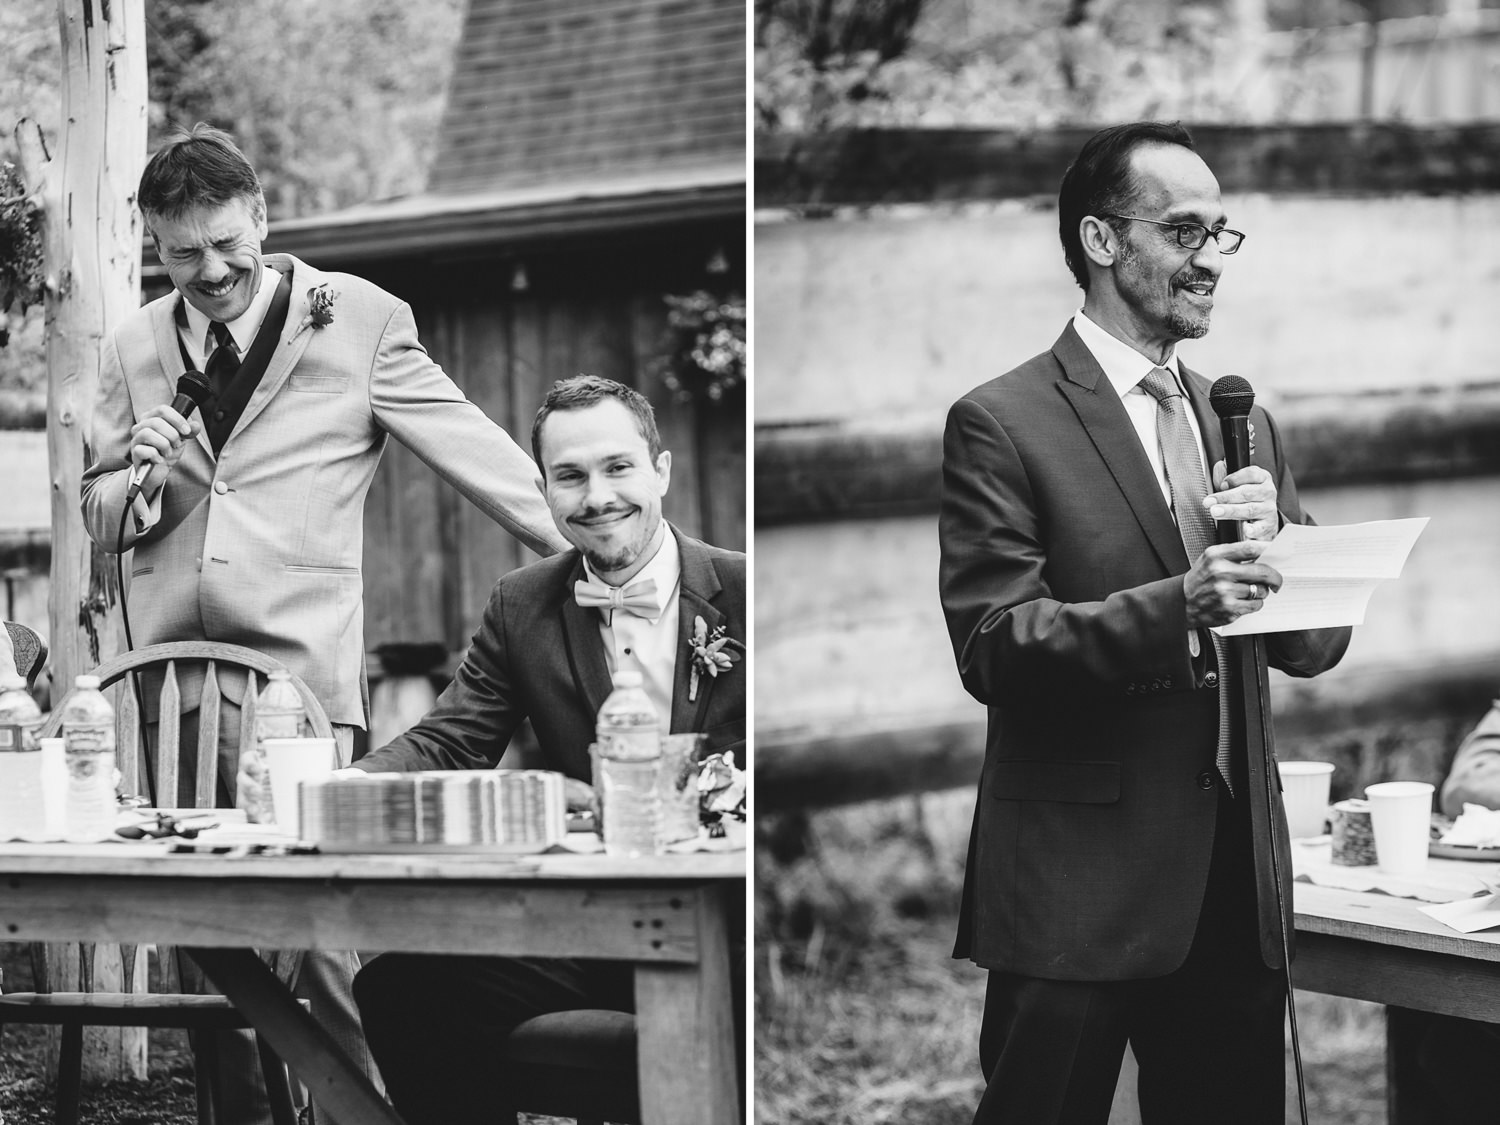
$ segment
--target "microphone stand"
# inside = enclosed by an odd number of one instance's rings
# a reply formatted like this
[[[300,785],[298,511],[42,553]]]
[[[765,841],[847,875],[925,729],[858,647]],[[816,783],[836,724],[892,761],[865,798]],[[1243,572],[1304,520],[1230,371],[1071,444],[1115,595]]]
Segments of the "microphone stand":
[[[1252,791],[1251,802],[1252,838],[1266,840],[1269,846],[1269,866],[1275,896],[1276,924],[1282,957],[1301,1125],[1308,1125],[1305,1079],[1291,972],[1291,943],[1289,931],[1287,878],[1283,870],[1276,832],[1275,803],[1279,798],[1279,786],[1274,764],[1274,738],[1264,635],[1255,634],[1232,638],[1238,662],[1246,722],[1248,783]],[[1265,797],[1258,810],[1256,798]],[[1263,819],[1264,832],[1256,821]]]

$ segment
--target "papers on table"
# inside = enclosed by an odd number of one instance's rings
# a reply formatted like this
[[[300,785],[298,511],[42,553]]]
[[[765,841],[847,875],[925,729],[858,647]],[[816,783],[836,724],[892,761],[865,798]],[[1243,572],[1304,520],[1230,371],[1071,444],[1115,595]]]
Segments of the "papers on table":
[[[1500,895],[1488,894],[1483,896],[1451,902],[1435,904],[1418,908],[1424,913],[1459,932],[1467,934],[1500,927]]]
[[[1362,624],[1370,596],[1381,581],[1399,577],[1409,552],[1428,521],[1427,516],[1330,527],[1287,524],[1258,560],[1283,574],[1284,585],[1266,599],[1263,607],[1213,631],[1223,637]]]

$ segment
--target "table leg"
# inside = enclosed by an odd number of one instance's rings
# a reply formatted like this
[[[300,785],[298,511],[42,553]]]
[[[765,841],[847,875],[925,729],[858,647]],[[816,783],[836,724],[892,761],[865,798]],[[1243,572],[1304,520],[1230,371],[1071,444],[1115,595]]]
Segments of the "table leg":
[[[640,1105],[644,1125],[733,1125],[740,1120],[729,949],[720,888],[702,888],[693,893],[698,917],[699,957],[697,964],[637,964],[635,972]]]
[[[312,1097],[342,1121],[356,1121],[364,1125],[404,1125],[399,1115],[378,1093],[327,1032],[308,1014],[253,950],[237,948],[184,948],[180,951],[196,962],[214,985],[242,1012],[309,1090]]]

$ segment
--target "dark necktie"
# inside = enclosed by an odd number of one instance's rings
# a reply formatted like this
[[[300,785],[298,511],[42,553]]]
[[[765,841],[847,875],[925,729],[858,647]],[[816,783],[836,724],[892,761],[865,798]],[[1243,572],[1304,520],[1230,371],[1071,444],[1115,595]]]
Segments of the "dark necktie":
[[[1183,398],[1172,374],[1164,368],[1154,368],[1140,383],[1157,402],[1157,437],[1170,488],[1177,524],[1191,567],[1215,540],[1215,526],[1202,502],[1208,492],[1197,441],[1187,419]],[[1228,645],[1221,637],[1210,633],[1217,659],[1219,681],[1218,700],[1219,722],[1216,763],[1227,789],[1233,793],[1230,771],[1231,731],[1229,705],[1231,679]]]
[[[222,398],[240,367],[241,361],[233,338],[225,323],[211,322],[210,329],[217,345],[205,364],[205,374],[215,397]]]

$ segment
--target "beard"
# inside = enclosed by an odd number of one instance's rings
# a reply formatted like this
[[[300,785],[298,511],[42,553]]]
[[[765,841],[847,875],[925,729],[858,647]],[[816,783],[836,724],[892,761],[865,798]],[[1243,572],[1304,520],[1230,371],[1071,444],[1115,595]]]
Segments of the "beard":
[[[1201,338],[1207,334],[1210,326],[1211,312],[1204,312],[1190,315],[1174,307],[1168,314],[1167,322],[1169,331],[1179,339],[1194,339]]]

